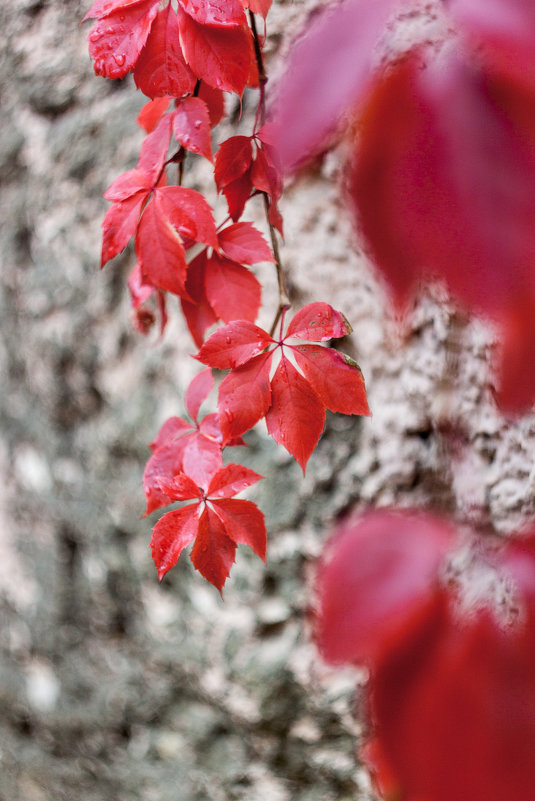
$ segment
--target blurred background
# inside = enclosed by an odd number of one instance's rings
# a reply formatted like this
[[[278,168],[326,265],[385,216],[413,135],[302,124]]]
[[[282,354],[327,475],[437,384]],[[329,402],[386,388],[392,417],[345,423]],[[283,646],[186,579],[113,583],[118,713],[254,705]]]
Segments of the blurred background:
[[[361,672],[326,668],[315,651],[309,626],[315,564],[336,518],[352,508],[389,505],[426,506],[459,520],[512,531],[534,514],[534,418],[507,423],[494,410],[489,362],[496,344],[491,330],[448,305],[439,290],[428,291],[402,325],[391,319],[383,291],[356,243],[340,199],[338,153],[334,152],[289,186],[282,205],[287,235],[282,254],[296,306],[322,299],[344,312],[355,330],[341,347],[360,362],[369,390],[372,419],[328,415],[326,430],[303,478],[296,462],[267,438],[263,424],[247,436],[249,448],[234,449],[230,456],[266,476],[250,496],[265,513],[268,532],[268,566],[241,546],[223,598],[195,572],[187,554],[159,585],[148,547],[156,514],[145,520],[141,479],[149,443],[169,414],[184,414],[183,391],[198,368],[189,355],[196,351],[171,298],[169,326],[163,338],[141,336],[132,325],[126,279],[135,259],[130,248],[100,273],[100,224],[107,206],[101,194],[116,176],[135,165],[143,135],[134,120],[144,101],[130,79],[114,83],[94,76],[85,43],[90,24],[79,25],[90,3],[56,0],[13,0],[0,6],[0,185],[1,340],[0,455],[0,801],[345,801],[372,798],[369,780],[355,754],[363,733],[358,689],[367,677]],[[276,1],[268,19],[267,62],[275,83],[291,40],[313,3]],[[392,28],[388,48],[401,50],[413,36],[441,37],[441,22],[435,2],[422,2],[413,16]],[[236,124],[216,129],[216,141],[249,128],[256,96],[244,99],[244,116],[228,101]],[[207,166],[191,159],[185,182],[216,202]],[[263,323],[271,321],[276,304],[273,268],[260,264],[256,274],[265,285]],[[249,217],[263,228],[262,207],[251,205]]]

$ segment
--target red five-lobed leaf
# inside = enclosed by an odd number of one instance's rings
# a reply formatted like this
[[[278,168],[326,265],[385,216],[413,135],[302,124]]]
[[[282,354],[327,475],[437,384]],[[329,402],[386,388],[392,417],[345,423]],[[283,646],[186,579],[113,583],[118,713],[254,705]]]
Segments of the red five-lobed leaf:
[[[269,433],[297,459],[303,470],[323,430],[326,408],[343,409],[345,413],[370,415],[363,379],[359,368],[349,359],[328,348],[309,346],[311,350],[286,343],[289,338],[307,338],[319,341],[343,336],[351,330],[343,315],[325,303],[315,303],[305,307],[296,314],[283,338],[278,342],[257,326],[244,320],[235,321],[219,329],[204,343],[197,357],[200,361],[213,367],[232,370],[220,384],[218,406],[222,432],[225,441],[242,434],[265,416]],[[270,375],[274,353],[280,349],[280,360],[271,379]],[[345,389],[345,398],[339,398],[341,387]],[[292,359],[296,360],[301,372],[295,368]]]
[[[235,558],[236,544],[246,544],[265,561],[266,543],[266,533],[263,515],[253,503],[231,497],[262,478],[256,472],[241,466],[232,464],[213,472],[206,494],[202,493],[188,475],[178,474],[170,481],[162,482],[162,490],[167,494],[168,502],[176,500],[198,499],[198,502],[165,514],[154,527],[151,547],[160,580],[177,561],[182,550],[195,539],[191,557],[195,568],[221,591]]]

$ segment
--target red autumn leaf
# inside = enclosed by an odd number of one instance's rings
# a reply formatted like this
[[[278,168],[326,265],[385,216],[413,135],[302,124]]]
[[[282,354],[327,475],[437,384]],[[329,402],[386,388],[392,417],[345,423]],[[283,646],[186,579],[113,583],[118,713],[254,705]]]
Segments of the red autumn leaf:
[[[171,223],[179,232],[183,238],[198,243],[208,245],[218,250],[217,232],[211,207],[202,195],[195,190],[179,186],[170,186],[156,191],[161,199],[162,207]]]
[[[352,329],[344,315],[333,309],[330,305],[323,302],[316,302],[307,305],[296,313],[288,327],[286,336],[313,341],[324,341],[345,336],[351,333]]]
[[[251,322],[239,320],[217,330],[202,347],[197,357],[202,362],[216,368],[223,369],[238,367],[248,361],[275,342],[269,334]]]
[[[144,171],[151,177],[153,182],[156,181],[162,170],[168,154],[171,132],[171,117],[168,115],[162,117],[151,132],[146,136],[142,144],[138,161],[138,168]]]
[[[283,351],[280,362],[271,381],[272,403],[265,416],[268,433],[292,454],[305,472],[307,462],[323,431],[326,413],[326,407],[314,391],[311,384],[299,373],[285,356]]]
[[[195,568],[211,583],[221,592],[223,586],[235,560],[236,543],[227,535],[225,527],[218,516],[208,507],[204,508],[199,523],[197,538],[191,554],[191,558]]]
[[[205,273],[207,257],[206,249],[203,251],[189,263],[186,285],[186,290],[190,300],[181,298],[182,309],[188,328],[195,343],[200,348],[203,344],[205,331],[215,323],[218,319],[210,304],[206,295],[205,284]]]
[[[530,798],[535,781],[535,681],[533,675],[533,654],[525,652],[515,629],[499,627],[489,610],[484,609],[460,623],[446,602],[417,634],[403,645],[372,674],[370,707],[373,727],[391,778],[397,777],[398,797],[439,801],[501,801],[505,799]]]
[[[156,290],[151,286],[143,283],[140,268],[137,263],[128,279],[128,288],[130,293],[132,306],[134,310],[134,324],[141,333],[146,335],[155,323],[156,317],[153,311],[147,307],[146,303],[151,297],[155,295],[160,317],[160,335],[162,335],[168,322],[166,307],[165,296],[163,292]]]
[[[212,478],[207,490],[207,494],[211,499],[216,498],[229,498],[237,494],[260,480],[262,477],[254,471],[241,465],[231,464],[219,470]]]
[[[84,17],[83,22],[90,18],[101,18],[105,17],[113,12],[126,9],[128,7],[142,3],[145,0],[96,0]]]
[[[251,164],[253,155],[251,138],[246,136],[232,136],[223,142],[216,153],[214,177],[217,186],[220,191],[229,184],[237,179],[241,178],[247,171]]]
[[[186,149],[192,152],[197,153],[212,161],[209,111],[205,101],[197,97],[182,98],[173,115],[173,133],[178,142]]]
[[[269,377],[272,359],[272,353],[261,353],[230,372],[220,385],[218,402],[221,428],[222,428],[225,443],[238,435],[236,432],[244,433],[249,430],[263,417],[268,413],[272,400],[272,395]]]
[[[137,307],[146,302],[154,292],[154,288],[149,285],[143,284],[139,265],[136,265],[130,274],[127,282],[130,293],[133,307]]]
[[[185,403],[187,411],[192,420],[196,423],[199,409],[210,393],[213,387],[213,377],[211,368],[208,368],[203,370],[194,377],[188,386],[185,396]]]
[[[184,240],[199,242],[217,247],[217,234],[211,208],[201,194],[191,189],[178,186],[166,186],[155,190],[151,199],[145,209],[139,225],[136,240],[136,250],[140,263],[144,281],[156,287],[183,297],[187,296],[185,285],[187,269]]]
[[[134,79],[137,87],[147,96],[153,98],[164,96],[179,97],[192,93],[195,87],[196,78],[186,63],[180,46],[177,16],[170,1],[168,6],[159,12],[153,23],[150,33],[137,61],[134,71]]]
[[[243,544],[249,546],[257,556],[266,562],[266,531],[264,517],[254,503],[245,500],[229,498],[225,498],[218,500],[211,500],[213,510],[220,519],[226,531],[232,540],[238,544]]]
[[[172,97],[158,97],[145,104],[136,118],[139,125],[148,133],[152,132],[162,117],[168,110]]]
[[[349,0],[345,3],[324,9],[316,16],[304,36],[292,49],[285,73],[279,83],[279,92],[274,104],[274,117],[276,124],[275,145],[285,169],[293,167],[318,151],[349,108],[364,96],[370,84],[372,59],[374,48],[393,4],[393,0]]]
[[[160,579],[175,564],[183,548],[195,539],[191,555],[192,563],[220,592],[233,564],[237,544],[246,544],[265,561],[266,533],[263,515],[252,502],[230,498],[262,477],[245,467],[231,464],[213,473],[206,494],[200,491],[187,475],[181,474],[162,484],[162,488],[167,495],[169,501],[199,498],[198,502],[165,514],[154,527],[151,548]]]
[[[148,195],[148,192],[139,192],[131,197],[113,204],[107,212],[102,222],[103,234],[101,256],[101,268],[105,265],[107,261],[114,257],[124,249],[136,231],[142,207]]]
[[[314,345],[303,344],[294,346],[293,351],[298,367],[326,407],[332,411],[345,414],[353,414],[370,415],[364,383],[360,370],[357,364],[347,356],[332,349]]]
[[[122,78],[133,68],[146,41],[152,25],[158,11],[159,0],[143,0],[136,4],[120,7],[95,23],[89,34],[89,55],[94,61],[94,72],[108,78]]]
[[[225,228],[219,232],[218,237],[220,248],[228,258],[242,264],[253,265],[264,261],[275,262],[274,257],[262,234],[249,222],[239,222]]]
[[[535,171],[530,148],[526,148],[523,136],[505,106],[513,91],[502,93],[469,65],[452,59],[421,72],[415,60],[409,60],[377,88],[365,112],[351,189],[363,229],[373,249],[376,259],[399,299],[403,302],[416,279],[430,269],[446,280],[451,291],[466,305],[495,314],[524,286],[530,286],[535,250],[535,194],[533,190]],[[530,122],[535,131],[535,115]]]
[[[210,124],[212,128],[216,126],[224,116],[225,110],[225,104],[223,92],[219,89],[213,87],[201,80],[198,93],[198,97],[206,102],[208,108],[210,120]]]
[[[233,222],[237,222],[242,215],[245,205],[251,194],[252,186],[249,170],[239,178],[227,184],[222,190],[227,202],[229,214]]]
[[[143,486],[147,502],[146,514],[150,514],[154,510],[170,503],[169,497],[162,488],[164,481],[168,486],[175,475],[182,471],[188,471],[188,475],[200,486],[206,487],[212,474],[221,468],[222,464],[221,448],[222,444],[222,437],[219,425],[214,433],[214,425],[217,421],[216,415],[207,415],[212,418],[205,426],[206,417],[199,425],[193,426],[180,418],[170,418],[162,428],[158,436],[158,445],[147,462],[143,477]],[[212,436],[217,432],[217,437]]]
[[[318,303],[305,307],[296,314],[285,336],[276,342],[267,332],[244,320],[235,321],[219,329],[205,342],[196,358],[212,367],[232,370],[220,384],[218,408],[224,441],[243,434],[265,415],[269,433],[297,459],[303,470],[323,430],[327,401],[338,407],[342,406],[350,414],[369,414],[362,375],[358,367],[349,360],[330,355],[323,356],[302,354],[298,357],[298,347],[287,343],[287,339],[309,333],[317,340],[346,335],[349,328],[345,317],[326,304]],[[348,387],[352,397],[339,401],[334,389],[337,382]],[[293,365],[289,358],[291,352],[291,358],[307,360],[308,375],[303,376]],[[281,360],[270,383],[269,375],[274,352],[280,348]],[[326,376],[318,377],[317,372],[322,369],[329,372]],[[348,380],[347,371],[352,371],[354,379]]]
[[[535,401],[535,380],[524,366],[533,356],[533,323],[535,303],[532,274],[535,252],[535,165],[532,154],[535,141],[535,118],[531,94],[514,84],[471,65],[466,55],[464,61],[453,55],[422,72],[413,58],[398,68],[376,89],[365,111],[350,190],[360,224],[378,263],[399,302],[404,302],[419,279],[431,274],[443,279],[454,296],[470,310],[491,316],[502,328],[503,349],[499,400],[507,411],[522,412]]]
[[[183,549],[189,545],[195,538],[198,532],[198,513],[199,507],[195,505],[189,505],[182,508],[166,513],[154,527],[151,542],[152,557],[158,571],[158,576],[160,580],[176,563]]]
[[[202,25],[217,26],[239,26],[243,27],[246,23],[244,12],[242,7],[238,0],[203,0],[202,4],[196,0],[179,0],[180,4],[185,12],[198,23]]]
[[[147,194],[151,191],[152,185],[151,176],[147,174],[144,170],[137,168],[128,171],[115,179],[103,195],[106,199],[113,202],[125,200],[140,192]]]
[[[180,39],[185,59],[196,76],[215,88],[225,91],[234,92],[241,96],[249,78],[251,63],[251,36],[247,26],[235,26],[219,27],[200,24],[187,14],[179,7],[179,17]]]
[[[333,663],[376,663],[384,653],[395,652],[396,647],[427,613],[428,606],[436,591],[438,571],[446,553],[454,543],[454,532],[444,521],[428,516],[424,517],[413,512],[397,512],[385,510],[346,520],[336,532],[318,576],[320,603],[316,627],[317,642],[325,659]]]
[[[464,33],[468,32],[475,38],[476,43],[491,60],[493,69],[498,68],[503,74],[535,87],[535,53],[533,45],[535,38],[535,9],[532,3],[521,0],[449,0],[448,5],[450,12]]]
[[[136,251],[139,261],[144,282],[161,289],[181,296],[185,295],[185,284],[187,269],[185,250],[180,235],[169,219],[163,206],[160,189],[155,192],[146,207],[139,223],[136,239]]]
[[[256,319],[260,305],[261,297],[261,286],[252,272],[242,265],[213,253],[206,261],[205,282],[206,295],[211,306],[218,318],[228,323],[233,320],[242,319],[252,322]]]

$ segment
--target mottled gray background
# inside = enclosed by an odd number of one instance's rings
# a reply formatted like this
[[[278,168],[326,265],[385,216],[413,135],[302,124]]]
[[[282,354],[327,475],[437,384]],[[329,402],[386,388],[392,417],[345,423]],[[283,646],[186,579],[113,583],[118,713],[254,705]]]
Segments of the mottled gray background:
[[[134,261],[130,249],[99,273],[100,224],[107,205],[100,195],[115,177],[135,164],[142,137],[134,118],[143,101],[130,79],[113,83],[94,77],[86,48],[87,25],[78,25],[90,2],[50,0],[13,0],[1,3],[0,120],[1,399],[0,404],[0,801],[364,801],[371,796],[368,778],[354,757],[362,733],[357,690],[366,675],[326,668],[316,655],[307,622],[314,566],[335,517],[353,506],[398,504],[433,507],[464,523],[491,524],[506,534],[534,512],[534,417],[508,424],[494,411],[489,363],[496,345],[492,330],[448,307],[438,289],[424,295],[414,314],[399,327],[389,315],[382,290],[356,244],[338,190],[340,152],[288,188],[283,205],[287,233],[283,257],[296,303],[324,299],[347,314],[355,331],[343,347],[359,360],[366,378],[374,417],[366,420],[329,416],[325,433],[303,479],[294,461],[267,439],[263,425],[249,435],[250,450],[236,449],[232,455],[267,476],[252,495],[266,515],[269,537],[267,568],[243,547],[225,589],[225,602],[193,569],[186,555],[159,586],[148,548],[152,518],[144,519],[141,477],[150,442],[166,416],[183,412],[183,391],[197,367],[187,354],[195,351],[172,301],[171,323],[163,341],[143,338],[132,329],[125,279]],[[415,13],[403,16],[385,35],[385,53],[402,49],[418,35],[434,46],[445,30],[434,3],[420,3]],[[276,74],[306,4],[274,1],[266,47],[272,76]],[[256,271],[266,286],[262,323],[271,319],[275,302],[273,268],[261,264]],[[186,182],[214,199],[206,165],[191,162]],[[242,129],[247,132],[254,95],[246,98]],[[216,131],[217,142],[237,128]],[[249,213],[262,226],[261,207]]]

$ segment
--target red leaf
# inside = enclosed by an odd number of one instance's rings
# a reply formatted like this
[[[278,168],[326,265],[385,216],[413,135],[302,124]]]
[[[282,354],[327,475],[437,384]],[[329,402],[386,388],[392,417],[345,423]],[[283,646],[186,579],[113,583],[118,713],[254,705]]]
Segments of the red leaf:
[[[409,631],[418,626],[427,613],[428,603],[434,596],[439,567],[454,541],[453,531],[443,521],[409,512],[379,511],[346,521],[339,529],[330,546],[327,559],[320,570],[318,579],[321,601],[316,630],[319,647],[325,659],[332,663],[349,662],[376,663],[384,653],[393,653]]]
[[[272,403],[265,416],[268,432],[281,445],[298,461],[304,474],[307,462],[319,439],[323,430],[325,419],[325,406],[309,384],[296,370],[283,353],[280,363],[271,382],[272,394]]]
[[[194,431],[187,439],[182,458],[182,467],[184,471],[193,478],[198,485],[204,489],[208,486],[210,479],[215,472],[221,468],[222,464],[222,459],[220,439],[216,440],[206,436],[202,431]]]
[[[154,286],[181,296],[185,296],[185,282],[187,269],[185,251],[180,237],[167,216],[160,193],[165,189],[160,189],[155,191],[151,200],[146,207],[140,221],[136,239],[136,250],[140,264],[143,280]],[[168,189],[179,189],[179,187],[168,187]]]
[[[274,262],[274,257],[262,234],[249,222],[240,222],[229,226],[219,232],[218,238],[221,249],[228,258],[242,264],[252,265],[263,261]]]
[[[220,385],[218,406],[220,418],[221,428],[225,442],[244,433],[253,427],[267,412],[271,403],[271,391],[269,377],[272,358],[272,353],[263,353],[253,358],[244,365],[233,370],[227,375]]]
[[[211,368],[206,368],[196,375],[189,384],[185,396],[185,403],[188,413],[192,419],[196,422],[199,409],[210,393],[213,387],[214,382]]]
[[[84,17],[83,22],[90,18],[103,18],[115,11],[123,10],[130,6],[142,3],[145,0],[96,0]]]
[[[156,438],[149,446],[152,451],[155,452],[166,446],[174,443],[183,436],[186,432],[191,431],[191,424],[179,417],[174,416],[167,419],[160,429]]]
[[[168,186],[155,191],[161,202],[162,208],[169,221],[183,237],[218,249],[217,233],[212,209],[203,196],[195,190],[179,186]]]
[[[109,188],[103,194],[104,198],[110,201],[123,201],[131,197],[139,192],[149,193],[152,187],[152,183],[151,178],[144,169],[132,169],[121,175],[113,181]]]
[[[155,19],[145,45],[137,61],[134,71],[134,79],[137,87],[147,96],[153,98],[164,96],[169,96],[178,98],[193,91],[196,83],[196,78],[186,63],[180,46],[177,14],[169,1],[168,7],[160,11]]]
[[[152,552],[152,557],[158,572],[158,576],[160,580],[176,563],[183,549],[193,541],[197,535],[199,524],[197,516],[198,504],[191,504],[182,508],[166,513],[156,524],[153,529],[153,534],[150,545]]]
[[[120,78],[133,68],[146,41],[158,10],[159,0],[143,0],[134,5],[122,6],[110,13],[104,18],[95,23],[89,34],[89,55],[94,61],[94,72],[108,78]]]
[[[205,289],[210,304],[220,319],[227,323],[238,320],[247,320],[254,323],[259,310],[261,298],[261,286],[252,272],[243,266],[218,255],[214,253],[207,261],[205,276]]]
[[[393,4],[393,0],[350,0],[343,4],[325,9],[315,17],[306,34],[292,49],[285,73],[279,82],[280,90],[275,103],[275,117],[277,125],[275,144],[285,169],[292,167],[317,152],[347,109],[365,95],[371,79],[371,64],[375,46]]]
[[[202,25],[219,26],[246,26],[246,20],[243,9],[238,0],[205,0],[201,3],[196,0],[179,0],[180,4],[186,13],[198,23]]]
[[[520,127],[512,109],[518,97],[511,86],[500,88],[475,69],[450,57],[422,72],[414,58],[401,66],[376,90],[365,113],[351,190],[365,235],[398,300],[404,303],[416,280],[430,270],[444,278],[453,294],[471,308],[495,315],[531,288],[535,248],[535,167],[528,137],[535,137],[535,116],[531,107]]]
[[[321,302],[316,302],[307,305],[298,311],[294,316],[288,327],[285,338],[292,337],[314,341],[324,341],[334,338],[339,338],[351,333],[352,329],[344,315],[334,309],[328,304]]]
[[[210,123],[211,127],[215,127],[224,116],[225,110],[224,96],[222,91],[212,87],[205,82],[201,81],[198,93],[198,97],[206,102],[209,111]]]
[[[186,60],[196,76],[215,88],[225,91],[234,92],[241,96],[248,80],[251,63],[250,31],[247,26],[217,27],[200,24],[179,8],[180,39]]]
[[[530,797],[535,783],[535,682],[533,676],[533,658],[522,650],[514,631],[500,629],[488,610],[482,610],[460,626],[447,606],[445,610],[430,620],[418,639],[408,643],[378,670],[372,680],[371,712],[382,751],[392,774],[397,776],[400,797],[449,801],[496,801]]]
[[[183,147],[192,152],[197,153],[212,161],[209,111],[205,101],[197,97],[188,97],[182,99],[178,105],[173,117],[173,130],[175,138]]]
[[[155,510],[172,502],[162,488],[161,479],[171,480],[182,468],[182,459],[185,440],[158,449],[148,460],[143,475],[143,488],[147,503],[145,515],[149,515]]]
[[[267,332],[243,320],[238,320],[219,329],[205,342],[196,358],[212,367],[232,370],[220,385],[218,407],[222,433],[225,442],[248,431],[262,416],[266,417],[268,432],[298,460],[303,470],[322,432],[325,418],[325,404],[322,399],[353,414],[369,414],[362,377],[358,368],[333,351],[314,346],[310,352],[303,350],[299,356],[308,371],[307,380],[298,372],[288,358],[288,348],[298,354],[296,347],[284,344],[287,336],[278,344]],[[348,325],[343,316],[326,304],[312,304],[297,314],[293,333],[310,333],[317,338],[345,334]],[[271,381],[269,377],[273,354],[280,347],[281,361]],[[321,320],[317,327],[311,324],[320,313]],[[344,398],[339,398],[341,387],[348,395]],[[276,345],[275,350],[261,353],[271,345]],[[314,351],[326,350],[325,354]],[[326,369],[327,375],[319,374]]]
[[[140,269],[137,263],[129,276],[127,283],[130,294],[133,307],[136,308],[140,306],[150,298],[154,291],[153,287],[143,283]]]
[[[330,348],[312,345],[299,345],[292,348],[297,363],[305,378],[310,384],[326,407],[331,411],[346,414],[370,415],[364,382],[360,368],[351,359]]]
[[[220,518],[207,506],[203,511],[199,522],[198,535],[191,553],[191,559],[196,569],[221,592],[223,586],[229,574],[231,567],[235,560],[236,545],[227,534]]]
[[[189,263],[186,290],[192,302],[181,298],[182,310],[192,337],[197,347],[201,348],[203,344],[205,331],[218,320],[208,300],[205,290],[205,272],[207,256],[205,249]]]
[[[158,123],[164,113],[168,110],[171,99],[171,97],[158,97],[146,103],[136,118],[139,125],[148,133],[152,132]]]
[[[171,117],[168,115],[163,117],[157,124],[153,131],[145,137],[140,152],[137,166],[151,177],[152,181],[156,181],[162,170],[168,153],[169,145],[171,134]]]
[[[238,320],[218,329],[203,346],[196,357],[202,362],[212,367],[223,369],[238,367],[258,354],[274,341],[269,334],[249,321]]]
[[[211,501],[215,512],[220,519],[228,535],[235,543],[248,545],[265,563],[266,559],[266,532],[264,516],[254,503],[239,499],[223,499],[221,500]]]
[[[503,412],[513,415],[529,412],[535,401],[535,372],[526,366],[535,364],[535,292],[529,294],[527,289],[524,297],[519,297],[514,307],[505,311],[499,322],[502,328],[501,347],[498,366],[499,382],[498,390],[496,394],[498,403]]]
[[[252,186],[249,172],[246,172],[244,175],[226,185],[222,190],[227,202],[229,214],[233,222],[237,222],[242,215],[245,205],[251,194]]]
[[[493,69],[497,67],[503,74],[535,87],[535,51],[533,45],[535,38],[535,9],[532,3],[521,0],[449,0],[448,4],[450,11],[462,30],[473,35],[485,54],[491,57]]]
[[[230,183],[243,176],[250,166],[252,161],[252,147],[251,138],[246,136],[232,136],[221,144],[216,154],[214,177],[217,186],[220,191]]]
[[[201,498],[201,493],[197,484],[190,476],[184,473],[180,473],[171,477],[162,477],[160,480],[160,487],[167,497],[172,501],[181,501]]]
[[[103,234],[101,257],[101,268],[108,261],[124,249],[136,231],[141,210],[147,196],[147,192],[140,192],[125,200],[115,203],[108,210],[102,222]]]
[[[228,498],[237,494],[263,478],[254,471],[241,465],[229,464],[224,467],[212,476],[211,480],[206,493],[211,499],[216,498]]]

